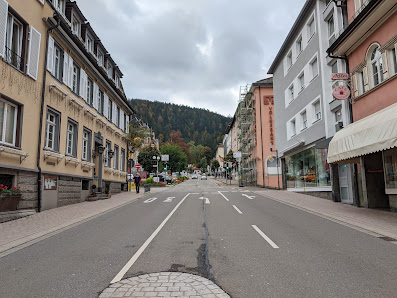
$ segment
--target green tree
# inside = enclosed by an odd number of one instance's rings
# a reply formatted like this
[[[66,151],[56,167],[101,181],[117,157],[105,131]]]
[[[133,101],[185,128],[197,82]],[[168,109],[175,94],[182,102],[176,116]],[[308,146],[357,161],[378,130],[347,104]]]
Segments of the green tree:
[[[149,129],[141,127],[142,126],[133,126],[131,125],[129,129],[129,133],[127,135],[128,140],[133,152],[134,152],[140,148],[141,148],[144,141],[144,137],[149,133],[150,133]]]
[[[202,157],[199,162],[198,164],[198,168],[200,168],[204,171],[203,172],[206,170],[208,163],[207,164],[207,159],[204,157]]]
[[[190,141],[192,142],[189,142],[189,149],[191,158],[190,162],[193,164],[198,165],[200,161],[201,157],[202,159],[201,153],[204,148],[202,145],[200,145],[196,146],[194,141]]]
[[[211,169],[214,170],[220,167],[220,165],[219,161],[215,159],[215,160],[212,161],[211,165]]]
[[[168,143],[161,147],[161,153],[169,155],[168,168],[169,169],[175,172],[179,172],[186,169],[187,167],[187,156],[180,146]]]
[[[229,162],[236,163],[237,161],[233,156],[233,152],[231,149],[226,156],[225,155],[224,162]]]
[[[154,163],[153,156],[161,156],[160,152],[154,144],[151,144],[141,149],[138,156],[138,161],[141,165],[145,171],[151,172],[156,169],[152,166],[156,163]]]
[[[212,155],[211,148],[207,146],[206,146],[201,150],[200,155],[201,157],[205,157],[207,162],[207,164],[209,164],[212,158]]]

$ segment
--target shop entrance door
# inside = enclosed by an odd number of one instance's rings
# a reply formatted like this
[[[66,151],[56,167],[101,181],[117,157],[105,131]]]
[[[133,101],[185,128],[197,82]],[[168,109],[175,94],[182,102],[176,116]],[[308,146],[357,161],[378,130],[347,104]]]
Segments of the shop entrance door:
[[[351,176],[350,165],[348,164],[346,165],[339,165],[339,182],[340,186],[341,202],[344,203],[349,204],[353,204],[353,198],[352,189],[349,185],[349,181],[351,181]]]

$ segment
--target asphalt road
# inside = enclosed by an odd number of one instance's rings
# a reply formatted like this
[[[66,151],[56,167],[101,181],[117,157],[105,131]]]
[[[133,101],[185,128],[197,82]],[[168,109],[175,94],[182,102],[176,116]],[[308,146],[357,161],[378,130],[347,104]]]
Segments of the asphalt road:
[[[112,280],[161,271],[177,271],[197,274],[211,279],[233,297],[397,297],[397,246],[361,232],[242,189],[222,188],[210,181],[192,180],[140,200],[81,224],[0,259],[0,297],[96,297]]]

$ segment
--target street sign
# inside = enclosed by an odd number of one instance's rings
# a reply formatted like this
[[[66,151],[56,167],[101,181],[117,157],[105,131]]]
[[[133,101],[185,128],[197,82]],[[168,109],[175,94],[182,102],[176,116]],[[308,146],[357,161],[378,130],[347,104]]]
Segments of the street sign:
[[[338,100],[343,100],[347,99],[350,95],[350,90],[347,86],[343,86],[343,85],[341,86],[337,86],[333,89],[333,93],[332,93],[334,98]]]
[[[234,158],[241,158],[242,157],[242,153],[240,152],[234,152],[233,155]]]
[[[162,155],[161,158],[162,161],[169,161],[169,155]]]
[[[139,165],[138,163],[136,166],[136,169],[140,169],[141,167],[140,163]]]
[[[349,74],[347,73],[332,73],[331,78],[333,80],[348,80],[349,78]]]

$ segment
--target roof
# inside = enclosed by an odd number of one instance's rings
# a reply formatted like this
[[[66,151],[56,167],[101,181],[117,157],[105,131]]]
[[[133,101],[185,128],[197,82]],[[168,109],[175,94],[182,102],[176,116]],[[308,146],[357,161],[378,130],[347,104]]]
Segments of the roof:
[[[291,29],[286,38],[280,49],[268,71],[268,74],[273,74],[282,57],[284,53],[289,47],[290,42],[294,39],[296,33],[304,18],[313,4],[315,3],[315,0],[307,0],[302,9]]]
[[[267,86],[273,86],[273,77],[268,77],[270,78],[266,78],[258,81],[252,84],[252,86],[258,87]]]

